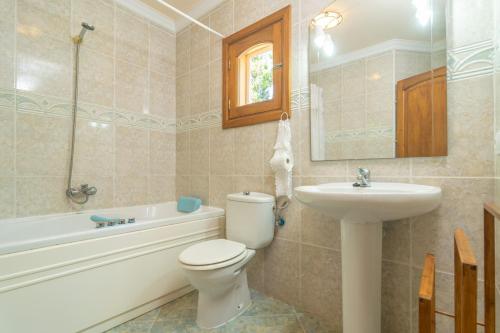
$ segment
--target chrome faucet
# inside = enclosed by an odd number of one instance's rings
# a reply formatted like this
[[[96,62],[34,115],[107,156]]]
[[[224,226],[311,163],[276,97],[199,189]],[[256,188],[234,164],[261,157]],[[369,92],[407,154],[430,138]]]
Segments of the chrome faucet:
[[[369,187],[371,186],[370,179],[370,170],[366,168],[358,168],[357,171],[357,182],[352,185],[355,187]]]

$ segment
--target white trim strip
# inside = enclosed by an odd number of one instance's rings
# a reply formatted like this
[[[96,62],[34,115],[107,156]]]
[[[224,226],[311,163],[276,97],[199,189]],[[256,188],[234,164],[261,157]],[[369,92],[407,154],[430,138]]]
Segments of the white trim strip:
[[[382,53],[393,50],[411,51],[429,53],[432,51],[438,51],[440,46],[444,51],[444,44],[442,43],[433,49],[429,42],[399,39],[392,39],[361,49],[338,56],[334,56],[330,61],[313,65],[311,67],[311,72],[317,72],[325,69],[330,68],[346,63]]]

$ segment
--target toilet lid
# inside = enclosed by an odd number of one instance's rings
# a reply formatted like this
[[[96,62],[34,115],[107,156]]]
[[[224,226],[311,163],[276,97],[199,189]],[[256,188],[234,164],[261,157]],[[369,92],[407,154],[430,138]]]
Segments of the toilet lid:
[[[230,260],[242,254],[246,250],[246,246],[244,244],[224,239],[217,239],[202,242],[191,246],[182,252],[179,256],[179,261],[187,265],[199,266],[206,265],[210,265]]]

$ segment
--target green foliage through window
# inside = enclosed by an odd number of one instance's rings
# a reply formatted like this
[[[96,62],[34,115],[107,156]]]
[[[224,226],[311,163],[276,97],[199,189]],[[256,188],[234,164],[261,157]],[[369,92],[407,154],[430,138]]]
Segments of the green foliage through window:
[[[254,103],[273,99],[273,54],[272,49],[254,56],[249,59],[249,86],[248,103]]]

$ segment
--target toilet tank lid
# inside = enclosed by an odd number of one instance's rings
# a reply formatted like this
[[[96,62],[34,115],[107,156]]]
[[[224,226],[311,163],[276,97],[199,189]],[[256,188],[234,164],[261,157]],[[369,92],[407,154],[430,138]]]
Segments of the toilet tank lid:
[[[275,201],[275,200],[274,196],[268,194],[256,192],[238,192],[240,193],[235,193],[227,195],[227,200],[230,201],[248,202],[253,203],[271,203]]]

